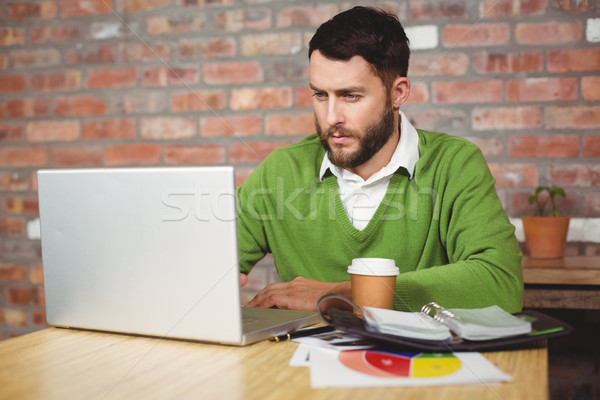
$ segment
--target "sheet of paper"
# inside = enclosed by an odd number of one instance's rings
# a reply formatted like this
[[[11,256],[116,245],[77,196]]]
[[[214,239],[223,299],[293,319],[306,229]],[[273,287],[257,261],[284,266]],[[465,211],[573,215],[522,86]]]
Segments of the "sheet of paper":
[[[512,380],[511,376],[502,372],[495,366],[479,353],[466,352],[462,353],[435,354],[419,353],[394,353],[371,350],[338,351],[327,349],[313,347],[309,349],[309,357],[311,384],[312,388],[340,387],[401,386],[421,386],[471,384],[486,384]]]
[[[305,344],[301,344],[297,348],[289,363],[290,366],[299,367],[310,367],[310,362],[309,358],[310,350],[310,346]]]
[[[325,348],[337,351],[346,350],[365,349],[373,347],[372,343],[361,338],[348,335],[337,331],[317,335],[297,338],[292,340],[300,343],[296,351],[290,360],[289,366],[301,366],[310,367],[310,348]]]

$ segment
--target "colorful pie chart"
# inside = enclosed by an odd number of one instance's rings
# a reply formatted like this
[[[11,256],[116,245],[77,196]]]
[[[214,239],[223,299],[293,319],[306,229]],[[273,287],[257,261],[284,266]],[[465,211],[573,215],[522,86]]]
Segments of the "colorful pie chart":
[[[439,377],[452,374],[460,370],[461,366],[461,361],[452,354],[409,353],[376,351],[370,350],[357,350],[355,351],[343,351],[339,353],[339,359],[341,363],[352,370],[373,376],[381,377],[394,378],[402,377],[407,378],[430,378]]]

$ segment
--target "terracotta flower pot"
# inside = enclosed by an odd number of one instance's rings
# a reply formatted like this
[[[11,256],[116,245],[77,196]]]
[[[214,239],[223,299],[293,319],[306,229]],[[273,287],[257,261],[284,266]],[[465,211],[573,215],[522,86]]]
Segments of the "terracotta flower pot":
[[[566,245],[566,241],[570,218],[561,216],[555,217],[522,217],[526,245],[530,258],[563,258]]]

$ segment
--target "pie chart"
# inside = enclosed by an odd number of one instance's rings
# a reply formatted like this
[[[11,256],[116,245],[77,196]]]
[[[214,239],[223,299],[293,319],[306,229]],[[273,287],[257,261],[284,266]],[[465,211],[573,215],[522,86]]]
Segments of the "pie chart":
[[[388,352],[369,350],[356,350],[354,351],[343,351],[339,353],[339,361],[344,365],[352,370],[373,376],[389,378],[396,378],[400,377],[409,378],[430,378],[439,377],[452,374],[460,370],[462,362],[451,353],[414,353]]]

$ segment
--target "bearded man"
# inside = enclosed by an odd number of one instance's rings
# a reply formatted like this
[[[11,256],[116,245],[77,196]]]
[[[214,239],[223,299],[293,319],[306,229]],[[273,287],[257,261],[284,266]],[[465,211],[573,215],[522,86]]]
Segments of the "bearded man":
[[[356,7],[339,14],[319,27],[309,45],[310,86],[313,92],[316,133],[295,144],[276,150],[265,159],[238,190],[239,211],[238,234],[242,285],[253,265],[268,253],[272,253],[281,282],[267,285],[247,306],[315,310],[320,297],[333,291],[351,298],[348,268],[353,258],[372,257],[393,259],[400,270],[396,283],[394,309],[416,311],[424,304],[435,301],[449,308],[477,308],[497,304],[510,313],[522,308],[523,286],[520,249],[494,187],[495,182],[479,149],[466,140],[446,134],[417,130],[400,110],[408,98],[411,86],[407,74],[410,53],[408,40],[401,24],[395,16],[378,9]]]

